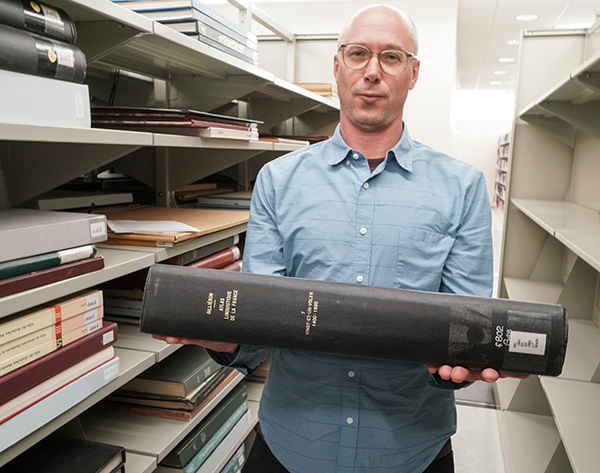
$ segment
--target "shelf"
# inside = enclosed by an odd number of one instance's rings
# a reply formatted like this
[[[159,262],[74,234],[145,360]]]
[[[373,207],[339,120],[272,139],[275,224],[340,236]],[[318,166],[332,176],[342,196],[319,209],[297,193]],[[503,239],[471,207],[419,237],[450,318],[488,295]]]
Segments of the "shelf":
[[[600,438],[600,393],[600,384],[552,378],[542,378],[542,384],[547,396],[561,437],[574,472],[579,473],[597,473],[600,462],[600,449],[598,449],[598,438]]]
[[[157,363],[163,360],[169,355],[181,347],[181,345],[175,344],[168,344],[161,340],[153,339],[150,334],[140,333],[139,326],[131,324],[119,323],[118,331],[118,338],[114,346],[126,349],[139,351],[152,354]]]
[[[597,212],[570,202],[517,199],[510,199],[514,205],[537,224],[585,261],[597,271],[600,271],[600,219]]]
[[[81,424],[87,439],[104,443],[115,443],[124,447],[131,452],[155,457],[159,463],[244,377],[240,374],[214,397],[191,421],[187,422],[157,417],[131,414],[115,410],[111,410],[97,406],[83,413],[80,417]]]
[[[564,367],[560,378],[581,381],[593,381],[600,382],[600,331],[596,325],[590,320],[572,319],[569,322],[569,338]],[[600,402],[600,398],[596,401]]]
[[[20,454],[51,433],[94,405],[100,400],[138,375],[154,363],[154,357],[148,353],[126,350],[115,348],[115,354],[120,358],[120,373],[118,378],[114,380],[79,403],[15,444],[0,453],[0,465],[3,465]]]
[[[522,300],[545,303],[556,304],[563,289],[562,284],[558,283],[543,281],[537,281],[525,279],[507,278],[503,278],[509,299],[516,300]]]
[[[155,470],[157,465],[156,458],[154,457],[127,452],[125,465],[126,469],[126,473],[151,473]]]
[[[552,417],[518,412],[504,411],[499,413],[500,430],[505,433],[502,437],[509,444],[502,447],[507,450],[511,468],[506,469],[515,473],[540,473],[545,471],[561,442],[557,428]]]
[[[154,263],[154,255],[150,253],[117,250],[106,248],[99,248],[97,254],[104,257],[106,265],[103,269],[54,283],[0,298],[0,318],[24,310],[40,305],[73,293],[82,290],[95,286],[107,281],[150,266]]]

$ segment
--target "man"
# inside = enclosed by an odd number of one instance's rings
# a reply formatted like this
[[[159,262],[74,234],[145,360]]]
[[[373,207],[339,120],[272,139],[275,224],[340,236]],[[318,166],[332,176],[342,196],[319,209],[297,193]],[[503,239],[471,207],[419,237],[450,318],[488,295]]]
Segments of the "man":
[[[282,157],[266,165],[259,174],[254,191],[244,257],[244,270],[249,272],[421,290],[490,296],[492,283],[492,250],[489,204],[482,172],[412,140],[402,120],[405,99],[418,80],[417,37],[414,25],[404,13],[381,4],[360,10],[347,24],[340,37],[334,67],[341,107],[340,124],[332,139]],[[261,401],[259,434],[243,473],[329,473],[454,472],[450,438],[457,428],[453,390],[475,380],[495,381],[500,375],[494,370],[470,371],[461,367],[435,366],[236,345],[166,337],[167,342],[197,343],[210,349],[214,358],[247,374],[272,354],[271,366]]]

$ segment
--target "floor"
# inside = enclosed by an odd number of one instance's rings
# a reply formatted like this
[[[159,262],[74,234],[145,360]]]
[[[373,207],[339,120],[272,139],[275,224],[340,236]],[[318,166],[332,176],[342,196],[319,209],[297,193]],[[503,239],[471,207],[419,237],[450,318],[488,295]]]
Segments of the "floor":
[[[503,459],[498,426],[498,413],[494,397],[495,385],[478,382],[465,389],[456,392],[457,402],[458,428],[453,440],[456,473],[505,473],[506,471]],[[502,214],[494,209],[492,213],[492,229],[494,245],[494,297],[497,284],[502,231]]]

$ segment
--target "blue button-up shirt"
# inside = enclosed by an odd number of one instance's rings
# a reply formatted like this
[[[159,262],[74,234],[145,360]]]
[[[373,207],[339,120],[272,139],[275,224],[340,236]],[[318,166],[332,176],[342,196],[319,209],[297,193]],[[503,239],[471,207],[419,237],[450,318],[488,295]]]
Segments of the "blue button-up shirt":
[[[405,127],[402,137],[372,173],[363,154],[348,147],[338,129],[332,139],[289,154],[265,165],[259,174],[254,190],[244,256],[244,271],[379,286],[490,296],[493,275],[490,209],[484,178],[479,170],[412,140]],[[432,376],[422,364],[242,346],[235,357],[216,355],[218,359],[247,373],[272,354],[270,372],[264,388],[259,415],[262,431],[273,453],[291,473],[358,473],[423,472],[456,429],[453,384]]]

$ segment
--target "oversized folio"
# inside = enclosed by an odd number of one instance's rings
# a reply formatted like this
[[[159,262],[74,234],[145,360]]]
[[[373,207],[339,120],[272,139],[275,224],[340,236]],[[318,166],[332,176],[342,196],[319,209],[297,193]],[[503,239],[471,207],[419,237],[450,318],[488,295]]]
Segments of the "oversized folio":
[[[557,305],[359,285],[285,277],[230,272],[157,264],[150,268],[146,282],[139,330],[146,333],[262,346],[434,364],[459,365],[474,369],[494,368],[500,371],[558,376],[562,370],[567,344],[567,315],[563,306]]]

